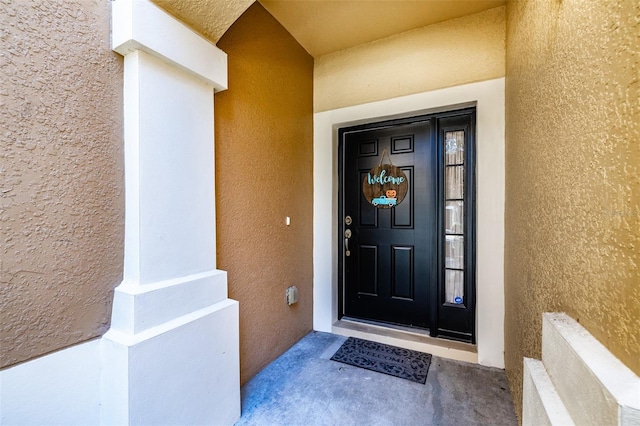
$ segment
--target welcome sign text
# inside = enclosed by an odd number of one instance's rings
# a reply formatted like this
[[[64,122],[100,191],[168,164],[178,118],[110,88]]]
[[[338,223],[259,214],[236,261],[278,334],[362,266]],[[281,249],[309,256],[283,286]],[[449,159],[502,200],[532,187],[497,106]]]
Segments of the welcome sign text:
[[[386,175],[386,170],[382,170],[379,175],[371,175],[371,173],[367,174],[368,183],[372,185],[375,184],[380,184],[385,185],[383,184],[389,183],[398,185],[405,181],[405,177],[399,176],[397,177],[389,175]]]

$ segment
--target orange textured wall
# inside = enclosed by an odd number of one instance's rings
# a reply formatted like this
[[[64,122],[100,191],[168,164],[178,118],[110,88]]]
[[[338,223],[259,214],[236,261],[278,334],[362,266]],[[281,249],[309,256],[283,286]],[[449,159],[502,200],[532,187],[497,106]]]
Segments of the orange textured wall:
[[[522,357],[541,358],[541,314],[547,311],[564,311],[577,320],[616,356],[636,373],[640,374],[640,175],[640,3],[632,0],[605,1],[565,0],[533,1],[507,3],[506,135],[505,287],[506,291],[505,346],[506,367],[515,404],[521,407]]]
[[[121,280],[123,264],[124,213],[122,137],[122,58],[110,50],[110,1],[33,0],[8,0],[0,5],[0,82],[0,279],[0,366],[5,367],[99,336],[109,328],[113,289]]]
[[[240,331],[241,379],[243,384],[312,329],[312,259],[313,141],[312,137],[313,59],[259,3],[255,3],[232,25],[217,45],[228,54],[229,89],[215,95],[217,224],[217,244],[218,268],[228,271],[230,297],[240,302]],[[285,300],[285,289],[292,285],[298,286],[300,299],[296,305],[288,306]],[[291,216],[291,226],[285,226],[285,216]]]

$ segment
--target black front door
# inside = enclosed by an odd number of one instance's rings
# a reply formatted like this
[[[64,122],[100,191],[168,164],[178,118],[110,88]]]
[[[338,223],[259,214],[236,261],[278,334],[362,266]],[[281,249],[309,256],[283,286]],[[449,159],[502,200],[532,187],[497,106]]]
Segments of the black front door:
[[[436,212],[435,147],[431,137],[430,122],[424,122],[374,130],[352,132],[344,134],[344,215],[352,217],[351,236],[346,243],[349,247],[349,255],[344,258],[345,282],[345,314],[349,316],[428,328],[429,324],[429,283],[436,281]],[[403,201],[393,208],[378,208],[368,202],[362,194],[362,183],[371,169],[378,165],[385,149],[393,165],[400,168],[407,177],[408,191]]]
[[[432,336],[441,335],[467,341],[474,341],[474,227],[473,109],[340,129],[340,220],[341,316],[429,329]],[[374,205],[363,192],[363,183],[372,169],[380,164],[385,151],[384,162],[392,164],[403,171],[408,183],[407,195],[393,207]]]

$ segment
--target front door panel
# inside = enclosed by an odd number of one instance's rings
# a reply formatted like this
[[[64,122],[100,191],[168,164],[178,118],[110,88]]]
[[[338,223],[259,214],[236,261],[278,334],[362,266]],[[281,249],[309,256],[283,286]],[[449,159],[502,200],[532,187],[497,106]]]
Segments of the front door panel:
[[[351,230],[351,236],[348,241],[350,255],[344,258],[345,280],[345,314],[354,317],[424,327],[429,327],[429,314],[430,284],[436,280],[436,209],[435,152],[429,121],[375,130],[347,133],[344,139],[344,212],[353,218],[353,223],[347,228]],[[409,191],[401,203],[392,208],[377,208],[367,201],[362,193],[362,183],[371,169],[380,163],[382,153],[386,148],[392,164],[400,168],[407,177]]]
[[[340,129],[340,245],[340,315],[357,318],[429,329],[431,335],[471,342],[475,340],[475,109],[461,110]],[[372,168],[379,166],[385,150],[390,156],[383,163],[392,163],[406,175],[408,186],[407,195],[396,206],[388,207],[393,202],[367,187],[367,194],[363,193],[363,182]],[[373,201],[385,205],[374,206]]]

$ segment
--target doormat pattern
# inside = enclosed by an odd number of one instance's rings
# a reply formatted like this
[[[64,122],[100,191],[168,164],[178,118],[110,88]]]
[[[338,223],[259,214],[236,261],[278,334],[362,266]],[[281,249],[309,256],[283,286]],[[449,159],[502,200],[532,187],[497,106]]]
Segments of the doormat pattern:
[[[332,357],[331,360],[378,372],[424,384],[426,380],[431,361],[432,355],[416,351],[350,337],[343,344]]]

